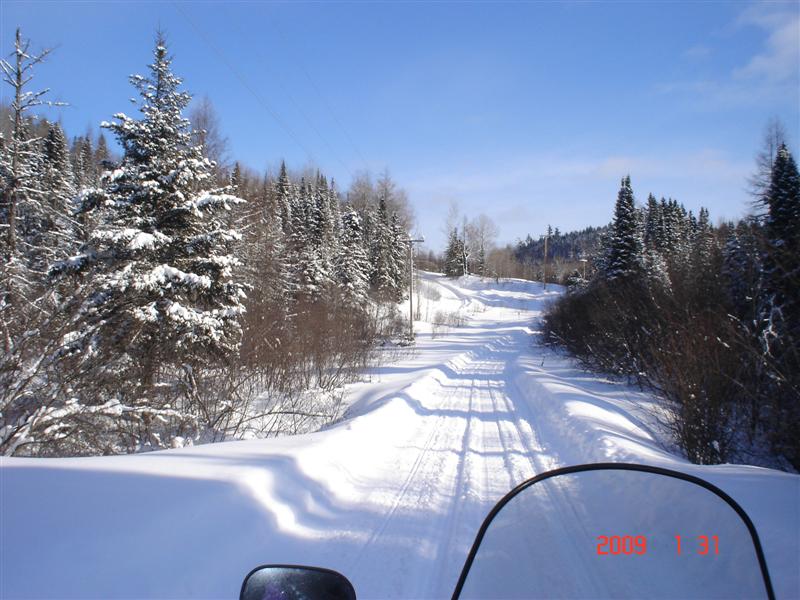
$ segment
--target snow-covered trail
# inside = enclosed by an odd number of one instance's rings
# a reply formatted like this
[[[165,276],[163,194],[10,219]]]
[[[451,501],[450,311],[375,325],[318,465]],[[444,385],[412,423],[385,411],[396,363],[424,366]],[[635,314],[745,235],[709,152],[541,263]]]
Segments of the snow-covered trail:
[[[342,421],[322,432],[290,438],[226,443],[133,456],[74,459],[4,459],[0,471],[0,598],[236,597],[243,577],[255,565],[273,562],[319,565],[339,570],[352,580],[361,598],[448,598],[478,527],[495,502],[512,487],[536,473],[569,464],[613,460],[651,463],[696,473],[730,492],[752,515],[763,539],[779,596],[799,597],[800,477],[748,466],[695,467],[664,450],[644,408],[655,401],[646,394],[577,370],[568,360],[535,345],[535,317],[559,290],[521,281],[448,280],[428,273],[424,277],[428,296],[420,310],[426,319],[437,310],[460,312],[469,317],[465,325],[432,334],[431,323],[419,322],[417,348],[396,362],[374,369],[368,381],[348,386],[348,412]]]

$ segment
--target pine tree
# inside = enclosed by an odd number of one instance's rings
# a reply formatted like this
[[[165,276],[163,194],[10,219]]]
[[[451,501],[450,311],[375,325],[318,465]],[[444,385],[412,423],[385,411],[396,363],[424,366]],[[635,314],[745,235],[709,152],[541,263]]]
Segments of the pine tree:
[[[336,279],[345,304],[357,308],[362,308],[367,304],[370,266],[363,242],[360,216],[353,210],[349,208],[342,216],[342,235],[336,259]]]
[[[28,91],[34,67],[45,60],[50,51],[46,49],[37,55],[29,52],[30,41],[22,39],[21,32],[17,27],[12,62],[0,60],[3,82],[11,86],[13,91],[10,108],[13,121],[9,139],[4,139],[0,145],[0,191],[2,195],[0,202],[0,324],[3,330],[3,347],[7,353],[12,349],[11,330],[22,326],[26,318],[26,304],[43,273],[31,273],[31,266],[37,271],[40,249],[41,226],[45,223],[45,211],[42,184],[43,157],[40,147],[41,139],[33,133],[28,115],[35,108],[45,103],[42,98],[48,90]]]
[[[690,221],[693,230],[691,260],[693,270],[697,273],[701,273],[707,270],[710,263],[712,250],[714,245],[714,240],[713,229],[710,223],[709,214],[707,208],[701,207],[698,219],[694,222]]]
[[[662,221],[661,207],[653,194],[648,195],[645,223],[644,238],[644,243],[646,248],[658,251],[662,250],[659,244],[659,231]]]
[[[78,190],[92,186],[86,175],[86,166],[83,161],[86,153],[83,151],[84,139],[81,137],[74,137],[71,148],[71,154],[73,175],[73,179]]]
[[[486,258],[485,245],[481,240],[478,250],[478,254],[475,267],[476,273],[482,277],[486,276]]]
[[[459,277],[465,274],[463,262],[463,242],[459,236],[457,229],[454,228],[450,233],[444,259],[444,274],[449,277]]]
[[[255,348],[257,354],[264,343],[269,349],[280,336],[288,322],[291,306],[292,295],[295,290],[289,266],[288,238],[284,235],[279,206],[279,199],[273,182],[266,175],[257,193],[248,192],[247,201],[251,209],[242,218],[241,229],[245,232],[244,243],[240,245],[243,253],[242,260],[251,290],[248,294],[247,311],[244,322],[249,338],[249,351]],[[233,182],[242,179],[241,169],[234,168],[231,178]],[[239,190],[236,195],[242,195],[242,188],[234,188]]]
[[[773,164],[771,182],[764,198],[769,211],[765,223],[766,245],[764,259],[761,339],[766,361],[770,368],[770,394],[772,430],[772,439],[775,449],[786,457],[796,468],[800,468],[800,360],[800,260],[800,177],[795,161],[785,144],[781,144]]]
[[[106,161],[110,161],[111,157],[104,134],[101,132],[98,137],[97,145],[94,154],[94,163],[96,171],[99,174],[105,170],[106,166]]]
[[[789,340],[800,341],[800,247],[800,178],[794,158],[783,143],[779,148],[774,162],[771,181],[765,198],[769,211],[765,225],[767,244],[764,260],[764,291],[769,313],[764,317],[770,321],[768,335],[774,335],[776,344],[784,348]]]
[[[95,186],[99,181],[99,175],[94,156],[94,150],[92,144],[91,132],[87,132],[80,147],[80,163],[83,168],[82,178],[83,186]]]
[[[242,172],[240,163],[237,161],[235,164],[230,176],[230,184],[234,192],[238,194],[241,193],[240,186],[242,183]]]
[[[330,227],[327,232],[326,244],[332,255],[336,255],[338,248],[339,240],[342,228],[342,217],[339,194],[336,188],[335,182],[332,178],[328,191],[328,207],[327,209],[329,217]]]
[[[74,201],[75,191],[70,164],[67,141],[60,126],[56,124],[51,126],[44,144],[44,156],[42,181],[45,192],[41,247],[41,262],[40,267],[44,272],[53,262],[69,257],[76,248],[78,237],[74,221],[71,216],[75,211]]]
[[[762,265],[758,228],[756,223],[741,221],[729,235],[723,252],[722,275],[729,301],[734,309],[734,314],[749,325],[755,323],[757,312],[757,301],[760,296]]]
[[[297,292],[297,280],[292,276],[299,272],[298,259],[299,248],[294,244],[297,241],[293,233],[294,222],[293,217],[293,208],[296,204],[296,191],[289,178],[285,163],[282,161],[278,179],[274,183],[275,210],[282,233],[281,240],[282,247],[281,260],[281,269],[282,285],[288,298],[293,298]]]
[[[159,365],[220,360],[237,349],[240,335],[239,318],[243,311],[244,288],[234,274],[239,263],[230,250],[240,234],[226,228],[220,214],[243,201],[221,189],[210,188],[212,167],[198,146],[192,145],[188,121],[181,115],[191,97],[178,89],[182,81],[171,72],[171,62],[163,37],[158,34],[149,76],[131,76],[131,82],[140,94],[141,120],[118,113],[115,122],[102,124],[114,133],[125,153],[117,169],[105,173],[103,190],[86,198],[82,209],[99,213],[100,221],[80,259],[64,266],[88,272],[89,289],[83,311],[82,328],[74,337],[94,346],[94,353],[87,350],[86,357],[96,356],[101,361],[116,359],[105,370],[119,369],[136,375],[145,390],[150,388]]]
[[[388,300],[394,300],[398,297],[397,280],[397,264],[395,258],[395,248],[393,248],[395,237],[387,205],[387,198],[385,194],[380,194],[378,208],[374,225],[373,236],[372,261],[373,267],[371,278],[372,283],[381,299]]]
[[[285,236],[291,236],[292,230],[292,206],[294,202],[294,190],[288,175],[285,163],[282,160],[281,164],[279,176],[275,184],[279,214]]]
[[[338,223],[334,221],[331,206],[331,191],[324,175],[318,174],[316,186],[314,192],[314,201],[313,212],[315,216],[313,239],[317,255],[317,259],[320,270],[319,280],[323,289],[330,289],[334,281],[334,260],[337,252],[338,232]]]
[[[391,231],[392,267],[394,279],[395,297],[395,301],[400,301],[404,297],[404,292],[407,288],[410,275],[410,265],[408,261],[409,244],[408,235],[402,226],[397,212],[393,212],[390,225]]]
[[[300,183],[299,190],[292,211],[292,225],[291,246],[295,257],[293,278],[297,283],[297,298],[305,303],[314,303],[322,297],[328,278],[328,273],[320,262],[320,216],[318,210],[317,193],[314,187],[308,185],[304,179]]]
[[[633,193],[629,175],[622,180],[615,208],[614,219],[612,225],[612,235],[608,249],[605,268],[605,277],[609,280],[631,277],[641,270],[643,251]]]

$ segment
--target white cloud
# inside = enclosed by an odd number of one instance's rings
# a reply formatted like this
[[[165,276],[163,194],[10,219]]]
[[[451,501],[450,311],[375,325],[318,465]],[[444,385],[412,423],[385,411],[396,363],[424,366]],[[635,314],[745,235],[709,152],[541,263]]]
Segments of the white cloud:
[[[768,35],[765,48],[751,58],[747,64],[734,70],[733,77],[748,79],[764,79],[771,82],[781,82],[797,80],[800,69],[800,12],[795,4],[790,5],[790,10],[786,10],[785,6],[770,4],[757,4],[748,8],[740,17],[739,22],[743,25],[751,25],[759,27],[766,31]]]
[[[728,76],[714,79],[674,81],[658,85],[655,90],[662,93],[679,93],[686,94],[715,107],[720,106],[762,105],[769,102],[798,102],[800,74],[800,11],[797,3],[756,3],[747,7],[733,24],[735,29],[757,27],[766,34],[764,44],[742,64],[732,69]],[[696,46],[684,52],[684,57],[697,58],[712,52],[704,46]]]

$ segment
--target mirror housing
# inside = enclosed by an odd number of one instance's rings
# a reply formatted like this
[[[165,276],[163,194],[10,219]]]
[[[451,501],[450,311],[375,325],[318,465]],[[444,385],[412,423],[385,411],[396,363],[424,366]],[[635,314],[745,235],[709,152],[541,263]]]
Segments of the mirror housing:
[[[323,569],[319,567],[306,567],[299,565],[263,565],[250,571],[242,584],[242,590],[239,594],[239,600],[356,600],[356,593],[347,577],[330,569]]]
[[[356,600],[355,590],[347,578],[338,572],[324,568],[293,565],[263,565],[252,570],[244,580],[240,594],[240,600]]]

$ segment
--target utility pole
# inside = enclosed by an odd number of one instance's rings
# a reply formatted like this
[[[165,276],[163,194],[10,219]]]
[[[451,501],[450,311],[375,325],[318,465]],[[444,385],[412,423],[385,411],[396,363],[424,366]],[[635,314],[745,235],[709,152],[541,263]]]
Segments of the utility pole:
[[[546,290],[547,280],[547,253],[549,233],[545,234],[544,247],[544,290]]]
[[[409,314],[410,340],[414,339],[413,324],[414,319],[413,312],[413,281],[414,277],[413,256],[413,243],[422,243],[426,240],[422,237],[415,239],[410,237],[404,241],[408,243],[409,265],[410,272],[409,283],[409,308],[410,312]]]

